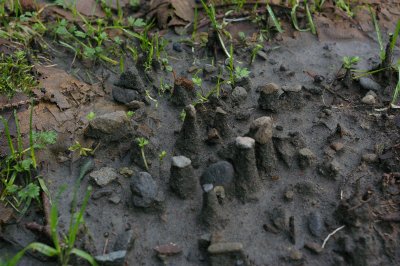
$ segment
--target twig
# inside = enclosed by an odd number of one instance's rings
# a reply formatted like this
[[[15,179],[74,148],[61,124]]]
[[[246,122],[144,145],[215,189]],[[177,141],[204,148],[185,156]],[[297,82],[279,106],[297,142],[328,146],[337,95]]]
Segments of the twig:
[[[28,229],[42,234],[48,238],[50,241],[51,239],[50,220],[50,214],[51,210],[49,198],[48,197],[44,191],[42,191],[41,194],[44,212],[45,218],[45,225],[41,225],[35,222],[26,223],[25,226]]]
[[[345,227],[345,225],[344,225],[340,227],[335,230],[328,235],[323,242],[322,246],[321,247],[323,250],[327,242],[330,238],[332,236]]]

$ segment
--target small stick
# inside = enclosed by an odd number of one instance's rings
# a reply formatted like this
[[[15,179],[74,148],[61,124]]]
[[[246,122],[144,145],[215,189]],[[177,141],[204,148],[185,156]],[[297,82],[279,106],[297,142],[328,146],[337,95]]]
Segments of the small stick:
[[[321,247],[323,250],[327,242],[330,238],[332,236],[345,227],[345,225],[344,225],[340,227],[335,230],[328,235],[323,242],[322,246]]]
[[[50,240],[52,239],[51,235],[50,224],[50,214],[51,210],[49,198],[48,197],[44,191],[41,192],[43,206],[45,218],[45,224],[47,225],[39,225],[38,223],[34,222],[26,223],[25,226],[27,229],[41,233],[45,236]]]

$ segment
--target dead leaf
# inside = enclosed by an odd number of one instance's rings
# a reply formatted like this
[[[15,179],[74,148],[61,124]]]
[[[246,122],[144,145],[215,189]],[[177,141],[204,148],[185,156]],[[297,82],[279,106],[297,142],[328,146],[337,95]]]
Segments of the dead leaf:
[[[152,0],[150,4],[150,11],[148,14],[148,18],[156,18],[159,28],[166,28],[169,26],[181,26],[193,21],[194,17],[194,12],[192,2],[188,1],[176,0]]]

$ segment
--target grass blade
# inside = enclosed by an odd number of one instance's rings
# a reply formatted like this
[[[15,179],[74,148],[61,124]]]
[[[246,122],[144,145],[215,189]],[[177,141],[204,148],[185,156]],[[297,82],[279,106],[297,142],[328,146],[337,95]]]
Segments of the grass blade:
[[[275,27],[279,33],[283,33],[284,31],[281,26],[280,22],[277,19],[271,7],[267,3],[267,10],[273,22]]]
[[[79,249],[73,248],[71,251],[71,253],[76,255],[84,259],[89,262],[92,266],[97,266],[97,264],[94,258],[88,253],[84,251]]]
[[[398,73],[399,77],[398,78],[398,82],[394,91],[391,103],[392,107],[394,105],[396,105],[398,97],[400,93],[400,66],[398,66]]]
[[[79,228],[83,220],[83,216],[87,206],[88,201],[90,197],[92,191],[92,187],[90,185],[87,190],[86,194],[79,212],[76,218],[76,219],[70,226],[69,234],[68,239],[68,244],[71,249],[74,245]]]
[[[309,7],[307,1],[305,1],[305,5],[307,16],[307,17],[312,34],[316,35],[316,28],[312,18],[312,15],[309,9]]]
[[[385,58],[386,57],[385,52],[385,48],[383,42],[381,33],[379,25],[377,21],[375,13],[369,5],[369,10],[371,14],[373,22],[377,36],[378,41],[380,48],[380,59],[383,61]]]
[[[390,49],[393,51],[395,45],[400,31],[400,18],[397,22],[395,30],[393,36],[392,40],[390,44]]]
[[[304,32],[305,31],[309,31],[310,29],[308,28],[304,29],[300,29],[298,25],[298,22],[296,12],[298,6],[299,6],[297,2],[292,8],[291,11],[291,15],[292,23],[296,30]]]
[[[33,136],[33,101],[32,101],[30,109],[30,114],[29,131],[29,137],[30,149],[32,162],[32,166],[36,169],[37,165],[36,161],[35,152]]]
[[[34,250],[39,252],[49,257],[52,257],[57,255],[59,253],[55,249],[47,245],[41,243],[35,242],[33,242],[26,247],[15,255],[6,265],[9,266],[16,266],[27,250]]]

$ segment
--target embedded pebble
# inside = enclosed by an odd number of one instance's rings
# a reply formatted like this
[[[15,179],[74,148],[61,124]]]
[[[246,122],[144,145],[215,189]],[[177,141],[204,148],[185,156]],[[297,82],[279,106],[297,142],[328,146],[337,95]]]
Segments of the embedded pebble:
[[[368,163],[374,163],[378,161],[378,156],[376,154],[372,153],[367,153],[362,155],[362,160]]]
[[[381,90],[381,85],[375,81],[367,77],[362,77],[359,79],[360,85],[361,87],[366,90],[371,90],[376,92]]]
[[[300,168],[304,169],[309,167],[313,165],[316,159],[316,157],[312,151],[310,149],[306,148],[301,148],[298,153],[299,157],[299,164]]]
[[[308,227],[312,235],[317,236],[315,237],[320,237],[323,229],[323,221],[320,213],[318,212],[313,212],[309,215],[308,220]]]
[[[312,242],[308,242],[305,244],[305,248],[306,248],[315,254],[320,254],[323,250],[320,244]]]
[[[374,96],[370,94],[369,94],[365,96],[364,96],[361,101],[363,103],[370,105],[374,105],[376,102],[376,100]]]
[[[247,137],[237,137],[235,141],[236,148],[237,147],[243,149],[249,149],[253,148],[255,144],[255,140],[251,138]]]
[[[238,102],[243,101],[247,98],[247,92],[245,88],[238,86],[237,88],[236,86],[232,92],[232,94],[233,100],[234,100]]]
[[[284,85],[282,86],[282,90],[286,92],[300,92],[302,89],[302,85],[300,84],[296,84],[298,85]]]
[[[90,177],[93,179],[98,186],[103,187],[110,183],[116,179],[117,179],[118,175],[115,169],[110,167],[104,167],[96,171],[94,171],[90,173]]]
[[[188,158],[184,156],[174,156],[172,159],[172,165],[178,168],[184,168],[190,165],[191,165],[191,160]]]
[[[333,150],[338,151],[342,150],[344,148],[344,144],[341,142],[335,142],[330,145],[330,146]]]

